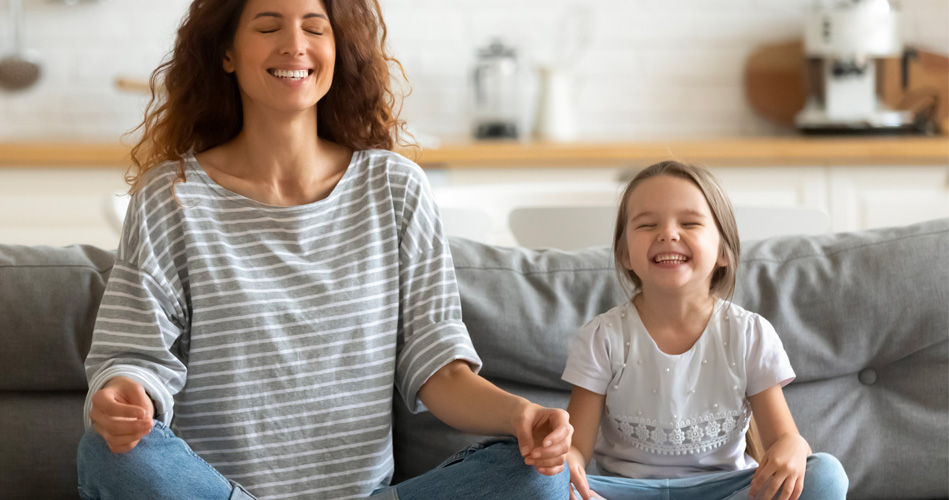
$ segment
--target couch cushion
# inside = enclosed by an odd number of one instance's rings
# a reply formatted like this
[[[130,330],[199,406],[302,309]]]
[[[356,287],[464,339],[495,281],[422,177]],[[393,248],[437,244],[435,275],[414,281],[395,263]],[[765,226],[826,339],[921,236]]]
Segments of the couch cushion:
[[[0,316],[5,348],[0,349],[0,361],[4,374],[0,379],[0,391],[35,391],[86,390],[87,385],[83,365],[84,358],[88,352],[95,318],[107,278],[115,256],[110,252],[89,246],[76,246],[61,248],[34,246],[0,245]]]
[[[33,500],[78,499],[77,485],[76,450],[83,431],[82,411],[86,391],[64,392],[53,391],[33,392],[4,392],[0,393],[0,471],[0,497],[7,499]]]
[[[812,237],[783,237],[746,245],[740,267],[735,302],[766,317],[775,325],[799,377],[785,391],[798,426],[816,451],[830,452],[841,460],[851,479],[850,498],[946,498],[949,461],[949,318],[946,313],[949,302],[949,221],[935,221],[906,227]],[[544,404],[565,407],[569,389],[560,379],[568,343],[578,326],[624,300],[611,265],[609,248],[596,248],[575,252],[491,247],[456,238],[452,245],[465,322],[484,363],[482,374],[500,386]],[[396,480],[420,474],[475,438],[452,431],[429,414],[411,415],[398,403],[395,410]],[[417,443],[426,443],[432,454],[418,453]]]
[[[785,391],[795,421],[815,451],[826,451],[838,456],[850,476],[852,498],[944,498],[949,490],[949,267],[949,221],[941,220],[904,227],[801,238],[775,238],[749,245],[742,260],[736,302],[770,319],[780,336],[799,377]]]
[[[799,378],[785,390],[798,426],[816,451],[827,451],[839,457],[851,478],[850,498],[946,498],[949,443],[949,221],[944,220],[899,228],[812,237],[786,237],[747,245],[743,253],[736,302],[769,318],[782,338]],[[623,300],[606,247],[567,252],[493,247],[458,239],[451,241],[466,325],[485,363],[482,373],[500,386],[546,405],[565,407],[569,389],[560,379],[567,346],[577,327]],[[24,406],[13,418],[24,424],[57,408],[72,424],[63,427],[66,435],[35,441],[37,458],[55,452],[72,456],[82,426],[78,406],[86,386],[82,361],[88,349],[96,311],[112,264],[113,253],[90,247],[49,248],[0,245],[0,315],[5,349],[0,350],[0,391],[18,392],[1,396]],[[395,403],[396,479],[410,477],[425,471],[476,438],[453,431],[426,414],[410,415],[401,403]],[[21,427],[9,424],[10,411],[0,413],[0,448],[7,459],[8,448],[22,441]],[[26,468],[16,484],[30,485],[58,475],[37,465]],[[31,395],[25,391],[75,391],[69,404],[46,404],[55,394]]]
[[[569,341],[581,325],[625,299],[611,264],[611,254],[607,248],[594,248],[570,252],[555,250],[540,251],[490,246],[459,238],[450,242],[461,297],[463,318],[476,349],[485,362],[481,374],[500,387],[544,405],[565,408],[571,386],[560,380]],[[428,413],[411,415],[402,403],[396,403],[394,410],[396,469],[394,481],[401,481],[429,470],[464,446],[480,438],[454,431]],[[419,452],[418,443],[426,443],[426,453]]]
[[[460,239],[450,242],[462,303],[463,318],[479,355],[492,361],[485,364],[481,373],[492,380],[507,380],[555,390],[569,390],[569,385],[560,380],[569,342],[578,328],[598,314],[623,301],[624,296],[612,267],[610,252],[603,247],[570,252],[556,250],[536,251],[519,248],[494,247]]]

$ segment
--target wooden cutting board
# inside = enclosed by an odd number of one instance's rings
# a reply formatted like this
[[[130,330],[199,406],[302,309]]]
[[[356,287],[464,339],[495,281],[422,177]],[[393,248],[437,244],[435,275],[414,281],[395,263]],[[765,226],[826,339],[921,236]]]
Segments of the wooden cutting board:
[[[781,43],[765,45],[758,48],[747,59],[744,76],[746,95],[752,108],[761,116],[776,123],[794,127],[794,117],[804,106],[806,98],[807,73],[802,40],[795,40]],[[933,94],[938,100],[938,108],[936,112],[936,120],[944,134],[949,128],[949,60],[946,56],[916,48],[918,56],[909,64],[909,83],[905,93],[901,86],[901,63],[899,59],[886,60],[882,66],[883,78],[883,102],[895,109],[917,109],[924,106]]]

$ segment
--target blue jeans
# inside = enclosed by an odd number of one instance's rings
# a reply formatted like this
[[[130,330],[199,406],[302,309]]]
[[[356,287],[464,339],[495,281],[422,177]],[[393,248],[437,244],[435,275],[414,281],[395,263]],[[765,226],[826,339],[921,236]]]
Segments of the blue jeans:
[[[475,444],[459,452],[431,471],[374,494],[371,498],[375,500],[428,500],[442,498],[456,500],[509,499],[566,500],[569,496],[569,473],[567,469],[554,476],[546,476],[539,473],[531,466],[525,465],[514,437],[491,438]]]
[[[742,470],[707,474],[677,479],[633,479],[618,477],[588,475],[587,479],[591,489],[608,500],[680,500],[692,499],[715,500],[745,500],[749,498],[750,485],[756,468]],[[845,500],[849,482],[843,467],[837,459],[830,454],[818,453],[807,458],[803,491],[799,500]]]
[[[101,500],[144,498],[160,500],[186,499],[203,500],[251,500],[255,498],[237,484],[229,481],[194,452],[163,423],[156,420],[150,433],[141,440],[131,451],[121,454],[111,452],[102,437],[94,430],[88,428],[80,441],[77,455],[79,494],[83,500],[103,499]]]
[[[129,452],[122,454],[111,453],[102,437],[92,429],[87,430],[80,441],[78,455],[79,494],[83,500],[148,498],[153,499],[226,500],[251,500],[255,498],[236,483],[229,481],[195,453],[162,422],[155,421],[152,431]],[[552,477],[544,476],[531,467],[524,464],[515,439],[510,437],[489,439],[463,450],[432,471],[394,486],[379,490],[372,495],[372,500],[406,500],[448,498],[455,500],[488,498],[563,499],[568,498],[569,476],[567,471]]]

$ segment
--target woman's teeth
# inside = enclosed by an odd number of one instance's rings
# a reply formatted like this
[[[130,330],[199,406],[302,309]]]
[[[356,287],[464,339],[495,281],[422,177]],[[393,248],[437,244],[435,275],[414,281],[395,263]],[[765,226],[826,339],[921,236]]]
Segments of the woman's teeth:
[[[270,73],[279,78],[292,79],[296,80],[305,78],[309,75],[309,70],[292,70],[274,69]]]

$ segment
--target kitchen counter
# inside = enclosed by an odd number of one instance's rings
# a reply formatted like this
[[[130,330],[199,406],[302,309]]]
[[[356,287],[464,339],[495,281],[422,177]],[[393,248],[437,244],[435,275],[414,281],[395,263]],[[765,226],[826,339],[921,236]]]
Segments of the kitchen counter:
[[[487,142],[449,143],[437,148],[403,151],[405,155],[416,160],[423,168],[438,169],[494,168],[518,167],[643,166],[664,159],[673,158],[713,166],[826,166],[849,165],[862,166],[885,165],[949,165],[949,136],[931,137],[755,137],[665,141],[548,143],[542,142]],[[117,143],[13,142],[0,144],[0,167],[128,167],[130,147]]]

